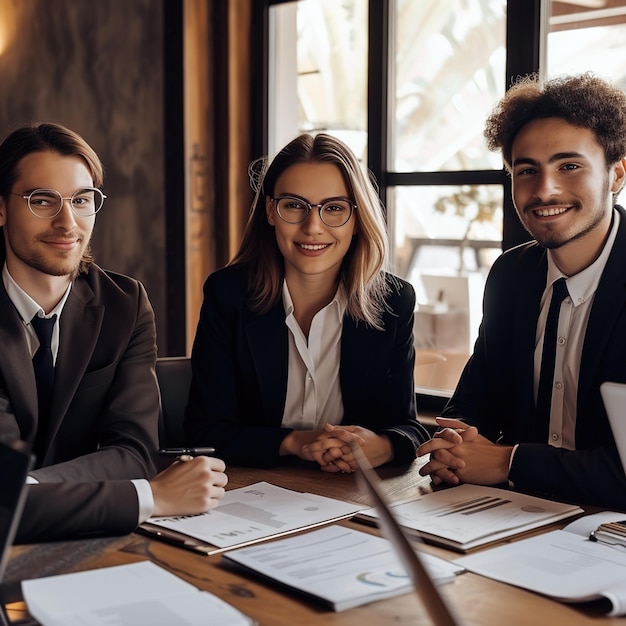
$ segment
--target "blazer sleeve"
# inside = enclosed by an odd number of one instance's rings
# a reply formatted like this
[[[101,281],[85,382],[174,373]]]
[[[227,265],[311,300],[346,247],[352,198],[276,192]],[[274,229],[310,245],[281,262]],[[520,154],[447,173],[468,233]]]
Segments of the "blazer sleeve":
[[[279,450],[282,440],[291,430],[281,426],[285,398],[281,385],[286,389],[287,365],[287,349],[284,316],[278,307],[263,316],[260,332],[256,332],[258,342],[252,349],[245,326],[257,318],[248,311],[245,301],[245,278],[243,273],[233,268],[227,268],[210,275],[204,286],[204,296],[191,357],[193,374],[185,421],[185,434],[188,445],[214,445],[218,455],[228,463],[246,466],[268,467],[277,465],[281,460]],[[284,346],[284,360],[277,356],[270,371],[261,371],[255,361],[257,351],[278,355]],[[259,376],[264,376],[264,382],[260,381]]]
[[[344,322],[345,340],[342,346],[342,392],[345,410],[344,422],[362,425],[379,434],[388,436],[394,449],[392,464],[406,464],[414,461],[417,447],[429,438],[428,432],[417,420],[414,374],[415,354],[413,328],[414,323],[415,291],[409,283],[389,274],[386,279],[390,291],[387,300],[387,310],[383,316],[384,330],[379,330],[359,324],[355,325]]]
[[[614,446],[608,445],[591,449],[567,450],[558,448],[545,444],[528,444],[520,444],[514,456],[509,477],[517,489],[561,499],[598,505],[608,508],[626,511],[626,480],[619,456]]]
[[[28,485],[26,501],[16,537],[16,543],[32,543],[128,534],[136,528],[138,520],[138,504],[137,493],[131,481],[112,481],[81,483],[69,482]]]

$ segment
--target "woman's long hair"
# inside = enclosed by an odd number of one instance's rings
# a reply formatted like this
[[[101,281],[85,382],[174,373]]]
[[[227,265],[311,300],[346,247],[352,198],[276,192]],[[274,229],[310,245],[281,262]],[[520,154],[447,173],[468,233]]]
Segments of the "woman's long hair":
[[[266,212],[266,197],[273,197],[276,182],[280,175],[291,166],[298,163],[331,163],[338,167],[357,208],[354,212],[357,230],[349,250],[343,260],[340,272],[340,282],[348,299],[347,312],[352,318],[380,329],[388,290],[384,273],[389,268],[389,244],[382,206],[373,180],[367,175],[350,149],[335,137],[325,134],[310,135],[304,134],[294,139],[281,150],[267,167],[263,160],[252,163],[250,170],[251,179],[255,182],[255,197],[239,250],[231,264],[244,268],[247,273],[251,307],[259,313],[267,312],[280,300],[284,275],[284,260],[277,244],[274,229],[268,222]]]

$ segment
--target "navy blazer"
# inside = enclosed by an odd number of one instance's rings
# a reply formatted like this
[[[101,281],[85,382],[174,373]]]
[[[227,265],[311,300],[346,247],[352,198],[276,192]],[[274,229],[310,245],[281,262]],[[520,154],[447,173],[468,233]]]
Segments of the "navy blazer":
[[[292,429],[281,427],[287,391],[288,357],[288,331],[282,299],[266,314],[260,315],[250,310],[246,293],[246,275],[241,268],[227,267],[210,275],[204,286],[204,299],[192,352],[193,375],[185,423],[186,438],[190,445],[210,445],[216,447],[218,456],[233,464],[255,466],[272,466],[280,463],[279,450],[282,440]],[[405,281],[389,276],[388,281],[391,291],[387,299],[388,310],[383,317],[384,331],[377,330],[361,322],[357,323],[348,316],[344,316],[341,344],[340,383],[344,408],[342,424],[359,425],[390,437],[394,450],[394,464],[410,463],[415,459],[416,446],[429,438],[426,430],[417,422],[413,376],[414,357],[413,324],[415,297],[413,288]]]
[[[547,271],[547,251],[535,243],[524,244],[505,253],[494,264],[487,280],[484,299],[483,319],[473,355],[466,366],[456,390],[442,415],[462,418],[478,427],[479,432],[493,441],[509,444],[520,443],[512,463],[510,479],[519,489],[575,501],[626,510],[626,481],[599,391],[601,383],[607,381],[626,382],[626,211],[616,206],[620,220],[617,236],[594,297],[582,350],[577,397],[575,451],[570,451],[547,445],[548,424],[535,424],[535,407],[533,383],[535,336],[541,297],[545,288]]]
[[[44,452],[32,474],[41,484],[30,485],[17,537],[20,542],[45,541],[103,534],[123,534],[135,530],[139,515],[137,492],[130,479],[152,477],[155,473],[159,398],[154,368],[156,356],[156,332],[153,312],[144,289],[136,280],[104,271],[93,264],[86,275],[80,275],[74,282],[60,319],[60,337]],[[23,324],[0,279],[0,438],[4,441],[24,440],[33,443],[38,425],[36,384]]]

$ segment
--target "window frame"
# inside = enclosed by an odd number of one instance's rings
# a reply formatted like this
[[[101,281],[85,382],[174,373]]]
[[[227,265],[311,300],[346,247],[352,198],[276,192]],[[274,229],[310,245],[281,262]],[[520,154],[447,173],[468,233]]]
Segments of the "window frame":
[[[394,0],[369,0],[368,91],[367,95],[368,117],[367,129],[368,137],[367,165],[379,184],[379,194],[385,206],[390,206],[390,199],[394,189],[403,186],[466,185],[500,184],[504,189],[502,250],[506,250],[530,239],[519,220],[512,202],[510,179],[505,170],[481,170],[414,172],[395,172],[390,170],[388,148],[390,144],[391,124],[389,113],[389,96],[392,88],[390,46],[393,41],[393,18]],[[545,51],[550,0],[507,0],[507,7],[505,84],[508,88],[517,77],[540,72]],[[269,16],[269,7],[296,0],[263,0],[255,3],[254,29],[260,36],[259,46],[253,46],[262,53],[253,60],[254,74],[258,81],[253,90],[262,104],[257,109],[253,127],[252,145],[258,154],[266,154],[268,147],[268,134]],[[430,395],[420,393],[420,408],[436,411],[448,399],[434,393]]]

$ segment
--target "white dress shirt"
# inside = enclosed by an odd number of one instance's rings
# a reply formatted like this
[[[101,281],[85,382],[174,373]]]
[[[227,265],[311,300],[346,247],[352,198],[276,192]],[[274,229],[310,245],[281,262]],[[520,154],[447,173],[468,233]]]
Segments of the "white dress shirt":
[[[595,293],[617,235],[620,217],[618,212],[614,210],[612,227],[602,252],[593,264],[571,277],[565,277],[569,295],[561,304],[557,333],[557,344],[548,441],[550,445],[571,450],[575,449],[575,438],[578,383],[582,351],[589,317]],[[534,357],[534,390],[536,399],[541,363],[544,330],[554,282],[563,276],[555,264],[548,250],[548,268],[546,286],[541,301],[541,309],[537,324]]]
[[[285,280],[283,284],[283,297],[289,341],[288,376],[286,402],[281,426],[301,430],[314,430],[321,429],[325,423],[337,424],[341,422],[344,412],[339,377],[341,349],[342,324],[347,302],[343,289],[339,288],[332,301],[315,315],[312,321],[307,340],[294,315],[294,306]]]

